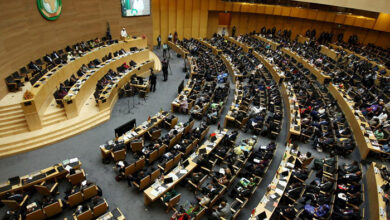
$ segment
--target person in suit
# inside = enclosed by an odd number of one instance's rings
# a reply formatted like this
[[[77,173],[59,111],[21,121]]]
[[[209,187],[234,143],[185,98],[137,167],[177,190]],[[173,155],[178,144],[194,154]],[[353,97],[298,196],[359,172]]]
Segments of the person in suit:
[[[164,81],[167,81],[168,79],[168,69],[169,61],[165,59],[164,59],[162,63],[162,69],[163,73]]]
[[[157,44],[157,49],[160,49],[161,45],[161,36],[160,34],[157,38],[157,40],[158,46]]]
[[[157,78],[153,72],[153,69],[151,69],[151,73],[149,79],[151,86],[151,91],[155,92],[156,88],[156,84]]]

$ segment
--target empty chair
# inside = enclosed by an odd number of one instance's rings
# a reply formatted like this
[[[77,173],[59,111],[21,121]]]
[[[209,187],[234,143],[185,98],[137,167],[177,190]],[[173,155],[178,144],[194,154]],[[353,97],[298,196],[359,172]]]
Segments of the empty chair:
[[[58,191],[58,182],[52,181],[43,181],[42,183],[38,185],[34,185],[35,189],[40,193],[43,195],[47,196],[51,196],[55,195]]]
[[[74,174],[67,174],[66,178],[67,178],[69,182],[73,185],[77,185],[83,181],[85,180],[85,173],[83,169],[79,169],[81,170],[76,170]]]
[[[58,199],[57,201],[51,204],[45,206],[43,209],[47,217],[49,218],[58,214],[62,212],[63,206],[61,199]]]

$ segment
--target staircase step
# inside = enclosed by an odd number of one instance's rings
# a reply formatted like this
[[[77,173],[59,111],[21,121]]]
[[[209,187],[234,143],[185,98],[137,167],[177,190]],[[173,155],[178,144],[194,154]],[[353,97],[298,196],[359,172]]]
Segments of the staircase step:
[[[5,131],[1,131],[0,134],[0,138],[2,137],[6,137],[22,133],[28,132],[29,130],[27,126],[28,125],[25,125],[23,126],[11,129],[6,129]]]
[[[23,115],[12,115],[12,116],[5,118],[0,118],[0,127],[4,126],[5,124],[12,123],[17,123],[21,121],[26,121],[25,116]]]
[[[42,124],[43,127],[45,127],[58,123],[63,122],[67,120],[66,116],[57,116],[53,117],[49,119],[44,119],[43,123]]]
[[[66,115],[65,110],[64,109],[60,109],[60,110],[54,112],[48,113],[50,114],[45,114],[43,118],[46,119],[48,117],[50,117],[54,115]]]
[[[20,104],[16,104],[18,105],[14,105],[4,106],[0,107],[0,115],[4,113],[12,112],[14,111],[21,110],[22,112],[22,108]]]
[[[5,145],[0,146],[0,158],[17,154],[23,152],[30,151],[62,140],[78,134],[84,131],[92,128],[110,119],[110,111],[101,114],[97,114],[97,115],[87,120],[82,123],[77,124],[73,126],[70,126],[64,129],[56,130],[50,133],[47,133],[38,137],[24,140],[19,143],[14,143],[16,144],[9,143]]]
[[[10,117],[17,116],[21,116],[23,115],[24,117],[24,113],[22,109],[16,109],[18,110],[14,110],[9,112],[0,113],[0,119],[6,119]]]

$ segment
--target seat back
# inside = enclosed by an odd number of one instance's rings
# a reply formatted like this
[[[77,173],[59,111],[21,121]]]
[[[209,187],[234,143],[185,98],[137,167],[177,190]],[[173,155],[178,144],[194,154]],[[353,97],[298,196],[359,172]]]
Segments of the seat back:
[[[148,162],[151,163],[155,161],[159,156],[159,150],[157,149],[153,151],[149,156],[149,158]]]
[[[114,160],[114,161],[118,161],[123,160],[126,158],[126,149],[122,149],[114,152],[112,152],[112,156]]]
[[[92,220],[93,218],[93,214],[91,209],[88,209],[88,210],[76,216],[76,219],[79,220]]]
[[[190,122],[188,126],[187,124],[187,126],[184,130],[184,134],[185,134],[189,133],[192,129],[193,126],[195,122],[195,120],[194,120]]]
[[[37,209],[39,210],[36,210],[33,212],[27,214],[26,216],[26,220],[42,220],[46,218],[45,214],[42,209]]]
[[[194,142],[190,144],[189,144],[186,149],[184,155],[185,156],[189,155],[192,151],[195,145],[194,146]]]
[[[143,141],[138,141],[140,142],[133,142],[130,144],[131,146],[132,151],[134,152],[138,152],[142,150],[143,148]]]
[[[169,209],[170,209],[176,206],[176,204],[180,201],[181,195],[180,193],[178,194],[169,200],[167,204],[166,204],[168,208]]]
[[[84,200],[87,200],[97,195],[98,193],[98,187],[96,185],[92,185],[87,188],[83,190],[83,196]]]
[[[77,205],[81,203],[82,201],[83,203],[83,196],[81,191],[78,192],[73,194],[69,196],[68,197],[68,203],[70,207],[76,206]]]
[[[57,214],[62,212],[62,203],[60,199],[58,199],[58,201],[49,205],[45,206],[43,209],[45,213],[48,218],[53,216],[57,215]],[[79,203],[83,201],[81,200],[81,201]],[[81,192],[80,195],[81,197]],[[69,204],[69,199],[68,202]],[[80,198],[82,199],[82,197]]]
[[[161,157],[165,152],[167,148],[167,144],[166,146],[165,144],[159,148],[159,157]]]
[[[140,181],[139,190],[142,190],[148,187],[151,181],[151,179],[150,175],[145,177]]]
[[[177,165],[181,159],[182,155],[182,153],[179,153],[179,154],[175,156],[173,162],[173,166]]]
[[[201,207],[203,208],[196,214],[195,219],[196,220],[200,220],[202,218],[206,211],[206,208],[205,207]]]
[[[94,218],[96,218],[102,215],[106,212],[107,212],[108,208],[109,208],[107,203],[104,199],[104,202],[93,207],[93,214]]]
[[[174,160],[172,159],[170,160],[165,164],[164,171],[166,173],[170,170],[171,170],[174,164]]]
[[[170,126],[171,129],[174,128],[174,127],[177,123],[178,122],[178,118],[176,117],[172,119]]]
[[[135,167],[136,171],[134,172],[138,172],[138,171],[143,169],[145,165],[145,158],[143,158],[139,159],[136,163],[136,169]]]
[[[69,175],[66,177],[71,184],[73,185],[77,185],[83,181],[85,180],[85,174],[83,169],[76,171],[76,173],[75,174]]]
[[[43,195],[48,196],[52,195],[51,194],[51,193],[47,186],[43,185],[41,185],[44,184],[44,182],[42,182],[42,184],[41,184],[39,185],[34,185],[34,187],[37,191]]]
[[[159,177],[161,173],[160,169],[156,169],[150,176],[151,176],[151,182],[152,182],[158,178],[159,178]]]
[[[127,176],[132,174],[136,172],[136,163],[133,163],[131,164],[125,168],[125,175]]]
[[[151,135],[151,139],[153,140],[157,140],[161,135],[161,129],[160,129],[153,131]]]

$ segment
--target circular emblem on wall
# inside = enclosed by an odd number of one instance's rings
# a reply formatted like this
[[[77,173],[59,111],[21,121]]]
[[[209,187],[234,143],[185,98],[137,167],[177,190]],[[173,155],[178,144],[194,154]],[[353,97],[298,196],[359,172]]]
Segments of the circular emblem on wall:
[[[60,16],[62,9],[62,1],[60,0],[37,0],[37,6],[42,16],[48,20],[55,20]]]

